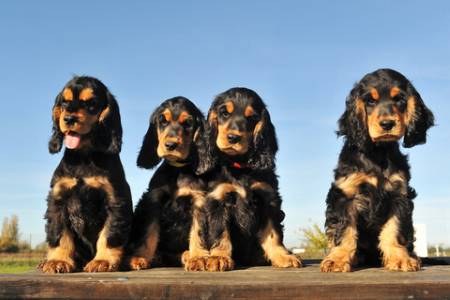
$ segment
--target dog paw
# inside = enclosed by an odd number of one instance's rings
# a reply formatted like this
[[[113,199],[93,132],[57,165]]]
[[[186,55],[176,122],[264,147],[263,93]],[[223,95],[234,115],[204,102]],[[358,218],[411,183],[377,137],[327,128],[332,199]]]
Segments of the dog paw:
[[[117,271],[118,269],[119,264],[117,263],[112,263],[106,260],[95,260],[90,261],[84,268],[85,273],[86,272],[110,272]]]
[[[322,261],[320,266],[321,272],[351,272],[352,270],[351,264],[350,264],[349,260],[341,259],[331,257],[327,257]]]
[[[294,255],[286,254],[282,255],[280,255],[273,259],[271,261],[273,267],[284,268],[300,268],[302,265],[301,260]]]
[[[206,271],[207,262],[207,258],[205,257],[191,257],[193,258],[188,258],[184,263],[185,270],[188,271]]]
[[[206,267],[207,271],[216,272],[220,271],[221,272],[231,270],[234,268],[234,262],[231,257],[225,256],[210,256],[212,257],[208,257],[206,263]]]
[[[131,270],[141,270],[150,268],[150,261],[147,259],[143,257],[131,257],[128,264]]]
[[[393,271],[398,271],[409,272],[416,271],[420,270],[421,266],[420,260],[409,256],[404,256],[402,257],[398,257],[394,258],[386,259],[384,263],[384,267],[388,270]]]
[[[42,272],[50,274],[64,273],[68,273],[73,272],[75,268],[74,265],[68,262],[60,260],[49,260],[41,263],[38,267],[38,269],[42,270]]]

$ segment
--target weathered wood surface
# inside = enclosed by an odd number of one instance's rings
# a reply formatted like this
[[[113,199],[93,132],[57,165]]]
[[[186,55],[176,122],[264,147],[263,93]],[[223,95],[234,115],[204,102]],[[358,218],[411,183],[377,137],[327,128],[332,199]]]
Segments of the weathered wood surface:
[[[378,268],[364,269],[344,274],[320,273],[317,265],[310,265],[300,269],[279,269],[268,267],[255,267],[223,273],[189,273],[177,268],[158,268],[142,271],[92,274],[80,273],[57,275],[47,275],[36,272],[19,275],[0,275],[0,299],[53,299],[57,298],[74,299],[125,299],[130,298],[153,299],[328,299],[450,299],[450,266],[429,266],[416,273],[389,272]]]

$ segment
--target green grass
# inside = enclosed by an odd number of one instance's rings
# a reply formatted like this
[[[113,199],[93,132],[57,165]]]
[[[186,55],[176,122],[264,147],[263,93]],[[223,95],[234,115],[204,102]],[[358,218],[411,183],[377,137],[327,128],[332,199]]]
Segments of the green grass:
[[[17,274],[31,271],[36,270],[37,265],[39,264],[42,259],[42,254],[37,255],[33,254],[32,255],[26,254],[0,254],[0,274]]]
[[[0,264],[0,274],[17,274],[24,273],[26,272],[35,270],[39,262],[35,262],[35,263],[28,264],[16,263],[4,264]]]

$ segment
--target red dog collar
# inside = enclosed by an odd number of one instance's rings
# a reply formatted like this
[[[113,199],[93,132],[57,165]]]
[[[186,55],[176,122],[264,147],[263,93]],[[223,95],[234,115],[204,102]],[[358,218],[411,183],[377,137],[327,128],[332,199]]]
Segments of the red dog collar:
[[[242,169],[246,167],[245,165],[237,162],[233,162],[232,165],[232,167],[238,169]]]

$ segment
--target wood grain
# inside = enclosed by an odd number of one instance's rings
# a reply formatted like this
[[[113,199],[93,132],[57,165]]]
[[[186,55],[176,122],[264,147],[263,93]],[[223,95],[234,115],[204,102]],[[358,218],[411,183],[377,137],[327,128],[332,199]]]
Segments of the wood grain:
[[[73,299],[127,299],[131,298],[154,299],[328,299],[450,299],[450,266],[429,266],[418,272],[392,272],[377,268],[356,270],[355,272],[343,274],[321,273],[318,264],[313,264],[301,269],[280,269],[269,267],[255,267],[220,273],[194,272],[186,272],[180,268],[158,268],[140,271],[90,274],[78,273],[55,275],[48,275],[37,272],[19,275],[0,275],[0,299],[54,299],[58,298]]]

